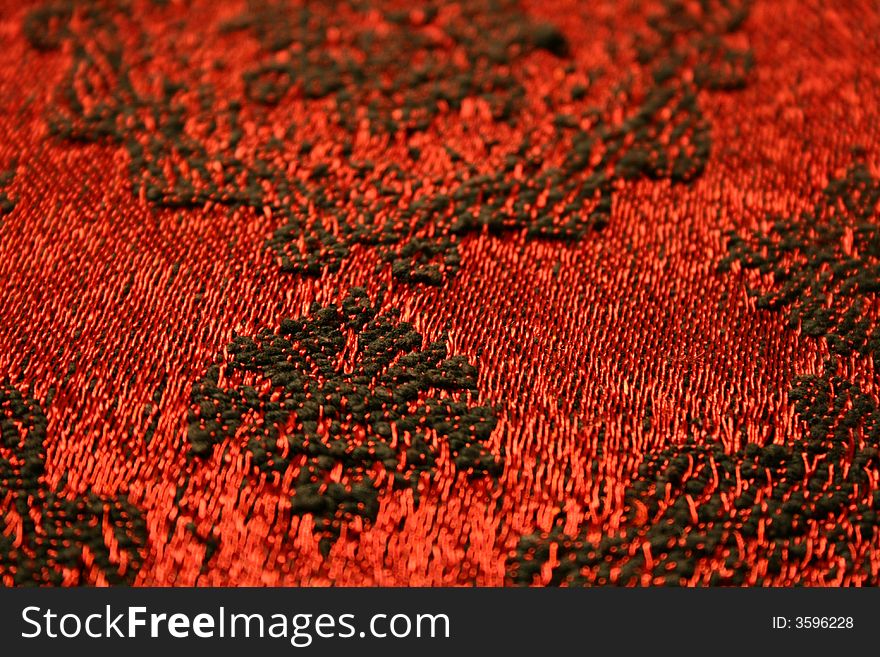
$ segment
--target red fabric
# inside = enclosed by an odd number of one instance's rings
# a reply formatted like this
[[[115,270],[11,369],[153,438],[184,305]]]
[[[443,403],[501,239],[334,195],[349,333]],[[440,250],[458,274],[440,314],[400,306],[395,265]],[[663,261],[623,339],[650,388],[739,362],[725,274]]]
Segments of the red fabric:
[[[510,7],[480,23],[486,3],[447,4],[424,16],[402,1],[403,23],[387,20],[393,2],[313,7],[312,22],[275,52],[265,31],[280,20],[242,25],[266,3],[133,1],[119,11],[97,1],[39,15],[40,3],[5,2],[0,10],[0,170],[10,172],[2,189],[11,207],[0,218],[0,375],[8,392],[35,401],[46,418],[43,469],[32,481],[22,474],[23,415],[5,406],[15,438],[2,449],[10,467],[0,505],[0,527],[8,540],[0,580],[11,585],[29,558],[35,583],[171,585],[484,585],[564,583],[555,560],[580,544],[664,519],[662,506],[688,494],[670,484],[669,500],[656,509],[633,493],[642,462],[669,446],[717,444],[734,456],[746,443],[795,445],[813,426],[789,394],[799,376],[826,376],[830,329],[808,335],[792,304],[762,308],[747,291],[779,288],[730,248],[731,236],[770,235],[776,217],[797,219],[822,204],[823,189],[858,166],[877,179],[880,14],[872,2],[754,1],[741,25],[719,37],[725,53],[752,53],[738,84],[694,86],[700,116],[683,137],[657,136],[671,164],[627,177],[595,147],[585,173],[551,180],[573,195],[598,165],[611,171],[609,215],[595,214],[606,188],[583,201],[584,225],[561,237],[531,232],[539,208],[558,201],[541,195],[525,209],[491,209],[500,223],[461,231],[453,240],[458,262],[431,255],[423,280],[399,263],[405,239],[386,246],[354,241],[340,258],[305,241],[317,222],[336,235],[339,221],[361,222],[361,198],[388,224],[417,221],[393,209],[455,190],[464,179],[501,172],[507,157],[526,167],[501,176],[524,187],[538,172],[561,166],[574,148],[566,117],[590,135],[597,125],[618,126],[637,111],[652,88],[654,65],[639,62],[639,43],[659,43],[649,17],[667,12],[662,3],[524,1],[508,27],[553,24],[556,30],[509,42],[503,63],[490,63],[449,36],[452,24],[500,40]],[[295,459],[274,475],[256,466],[243,434],[215,436],[202,454],[193,454],[194,390],[213,364],[230,362],[234,338],[282,331],[282,320],[315,317],[310,305],[337,306],[358,286],[393,325],[409,321],[425,349],[435,340],[474,369],[475,391],[419,392],[490,409],[495,427],[481,449],[500,469],[470,474],[436,433],[438,461],[424,476],[398,466],[321,470],[321,480],[374,477],[380,506],[374,515],[342,514],[332,529],[313,513],[293,513]],[[629,534],[619,550],[640,556],[631,580],[620,580],[627,559],[602,553],[609,570],[585,564],[570,583],[875,584],[878,537],[857,527],[877,486],[879,467],[866,456],[865,479],[827,516],[804,520],[804,555],[769,551],[768,516],[751,536],[726,529],[717,552],[697,558],[676,582],[659,566],[668,547]],[[286,62],[318,50],[336,63],[358,56],[356,34],[418,33],[437,44],[406,53],[407,41],[388,37],[398,63],[383,62],[390,86],[430,52],[441,63],[440,80],[471,70],[476,89],[447,101],[376,90],[383,77],[366,64],[362,82],[339,76],[349,100],[271,71],[268,103],[249,95],[247,74],[260,62]],[[118,47],[137,95],[160,99],[165,78],[181,85],[163,111],[178,108],[184,132],[204,149],[209,185],[167,132],[167,117],[126,99],[111,53]],[[715,51],[692,45],[723,3],[683,3],[698,25],[673,36],[685,61],[675,71],[681,89],[715,61]],[[22,489],[62,506],[64,500],[99,499],[94,512],[59,511],[59,526],[75,527],[71,561],[33,546],[52,535],[48,506],[15,504]],[[302,180],[307,218],[291,241],[271,247],[290,207],[277,189],[280,180]],[[878,404],[872,351],[843,355],[840,376]],[[705,133],[712,140],[704,168],[674,179],[672,163]],[[872,443],[861,406],[849,435],[853,452]],[[876,294],[862,283],[858,293],[870,334],[876,315]],[[358,359],[359,326],[339,329],[352,362]],[[500,70],[523,89],[478,90]],[[133,159],[131,143],[148,144],[159,135],[158,158]],[[710,580],[724,565],[736,545],[739,578]],[[228,100],[240,99],[240,140],[232,144]],[[244,161],[243,172],[222,184],[222,156]],[[317,271],[296,262],[284,271],[284,252],[314,254]],[[343,214],[316,209],[311,195],[326,189]],[[420,230],[426,240],[451,229],[447,218],[428,221]],[[193,198],[177,204],[166,193],[188,179]],[[754,486],[759,508],[779,483],[776,477]],[[377,429],[357,430],[353,419],[342,431],[354,445]],[[825,525],[844,526],[845,560]],[[553,227],[566,223],[568,195],[550,215]],[[698,522],[676,519],[682,536],[706,529]],[[263,163],[274,171],[252,185],[245,178]],[[386,187],[399,193],[385,210],[375,208]],[[104,526],[96,548],[83,538],[95,523]],[[257,189],[245,202],[229,202],[230,192]],[[523,580],[521,562],[538,560],[538,571]],[[297,24],[301,2],[278,10]],[[109,123],[82,121],[111,107]],[[151,183],[163,175],[168,188],[150,195]],[[319,58],[301,72],[329,71]],[[370,161],[377,168],[364,174],[352,164]],[[466,211],[491,205],[488,192]],[[707,489],[690,498],[695,514]],[[131,506],[121,521],[107,511]],[[398,487],[390,483],[396,470],[407,477]],[[302,40],[320,31],[320,46]],[[639,138],[620,138],[624,152]],[[506,116],[493,103],[515,105]],[[528,135],[531,152],[517,152]]]

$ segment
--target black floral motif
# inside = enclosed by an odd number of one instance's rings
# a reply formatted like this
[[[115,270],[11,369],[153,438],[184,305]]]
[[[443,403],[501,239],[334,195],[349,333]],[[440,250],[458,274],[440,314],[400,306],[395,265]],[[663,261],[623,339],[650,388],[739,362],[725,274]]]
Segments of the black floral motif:
[[[193,386],[188,438],[193,454],[206,455],[225,439],[241,440],[256,470],[270,475],[294,468],[293,513],[310,514],[319,522],[326,549],[342,523],[357,517],[373,521],[378,511],[380,489],[384,486],[415,489],[422,475],[431,476],[442,452],[447,451],[457,470],[476,476],[498,476],[503,462],[490,453],[486,444],[497,422],[491,408],[472,404],[476,396],[476,371],[463,357],[449,357],[443,342],[426,344],[410,324],[397,321],[395,312],[383,313],[357,288],[338,306],[314,306],[307,317],[282,321],[278,331],[265,330],[253,337],[239,337],[225,349],[228,356],[210,368],[205,377]]]
[[[708,0],[688,4],[667,0],[639,42],[640,85],[624,80],[605,108],[579,103],[575,114],[557,109],[584,95],[583,88],[573,86],[568,98],[545,98],[547,116],[554,116],[555,135],[549,140],[530,133],[509,146],[504,166],[489,173],[450,150],[451,170],[430,180],[412,173],[420,149],[409,149],[411,162],[360,162],[351,154],[355,124],[365,121],[371,131],[407,136],[428,130],[435,119],[470,102],[483,102],[496,122],[517,125],[527,95],[515,65],[539,50],[564,59],[572,54],[568,38],[557,27],[530,19],[515,0],[466,0],[451,19],[438,1],[407,12],[380,1],[290,3],[252,0],[243,14],[219,26],[224,35],[253,35],[262,46],[262,58],[243,73],[243,96],[223,99],[203,79],[186,61],[181,80],[164,76],[161,90],[149,94],[133,83],[133,73],[152,61],[147,46],[122,34],[138,34],[137,13],[130,5],[92,1],[75,7],[87,39],[71,26],[75,4],[68,0],[30,13],[24,28],[34,47],[49,51],[65,40],[74,41],[73,64],[59,91],[50,125],[60,137],[85,140],[110,139],[127,148],[135,192],[160,206],[200,208],[207,203],[254,208],[281,218],[282,224],[267,243],[283,270],[308,276],[335,270],[356,245],[375,248],[398,281],[439,285],[460,268],[459,244],[467,234],[523,231],[533,239],[575,240],[609,223],[613,191],[623,181],[646,177],[687,183],[703,173],[710,151],[710,130],[697,101],[698,89],[729,90],[743,86],[752,63],[750,52],[731,47],[728,37],[746,20],[748,1]],[[337,165],[310,159],[311,141],[296,135],[296,125],[282,126],[284,134],[244,148],[243,114],[268,126],[269,115],[252,109],[279,105],[294,94],[318,104],[338,129],[330,150]],[[310,163],[302,174],[289,175],[291,158]],[[383,30],[358,26],[375,13],[380,16]]]
[[[729,243],[729,256],[721,265],[726,271],[735,260],[745,269],[754,269],[773,278],[768,289],[749,289],[759,308],[788,312],[790,324],[810,337],[824,339],[833,353],[845,358],[855,354],[875,359],[880,350],[880,330],[870,317],[880,291],[880,233],[876,221],[880,206],[880,182],[873,178],[862,163],[850,168],[845,178],[830,182],[812,211],[795,218],[778,218],[769,234],[756,232],[746,238],[733,234]]]
[[[45,447],[47,420],[38,403],[7,384],[0,386],[0,498],[10,505],[0,518],[0,584],[20,586],[39,585],[81,584],[89,568],[98,568],[108,584],[131,584],[141,564],[147,531],[141,513],[125,496],[103,497],[93,493],[75,497],[47,488],[44,479]],[[65,576],[75,578],[72,583]]]
[[[749,445],[731,454],[720,445],[688,444],[670,447],[645,459],[626,497],[627,514],[620,532],[591,543],[586,530],[571,538],[557,526],[550,533],[523,537],[511,562],[511,579],[528,585],[542,569],[550,568],[551,584],[654,583],[680,584],[692,577],[700,560],[724,558],[724,567],[713,572],[712,584],[740,584],[774,579],[787,562],[824,567],[828,577],[853,576],[876,585],[877,578],[858,546],[874,536],[880,505],[880,494],[870,486],[880,466],[880,406],[875,395],[848,370],[847,360],[866,357],[877,364],[878,329],[873,326],[880,283],[880,234],[875,224],[880,205],[880,185],[863,164],[854,165],[843,178],[830,182],[812,210],[794,218],[778,218],[770,232],[731,237],[722,270],[729,270],[734,262],[765,275],[766,286],[750,290],[759,308],[787,312],[791,325],[812,338],[825,341],[831,352],[819,375],[797,376],[788,395],[805,430],[803,438],[790,444]],[[746,542],[755,539],[753,556],[745,557]],[[758,559],[767,562],[764,570],[756,571]],[[789,578],[805,571],[799,567]]]
[[[339,113],[337,120],[352,130],[359,109],[363,108],[373,130],[425,130],[444,104],[456,111],[466,98],[485,99],[497,119],[509,116],[517,110],[526,93],[516,78],[498,66],[509,62],[514,51],[518,57],[540,48],[561,57],[569,54],[565,36],[551,24],[531,22],[514,2],[477,0],[458,4],[457,20],[437,22],[444,3],[427,1],[414,10],[393,9],[388,3],[357,0],[349,2],[309,3],[299,6],[272,0],[251,0],[245,13],[221,27],[228,32],[246,28],[259,40],[268,58],[244,74],[248,98],[266,104],[276,104],[297,85],[307,98],[337,97]],[[379,8],[389,29],[383,32],[370,28],[342,32],[336,29],[351,15],[360,16]],[[280,63],[273,56],[288,49],[298,55]],[[457,59],[448,57],[449,48],[461,48],[465,56]]]
[[[790,576],[799,577],[807,566],[823,568],[831,581],[840,574],[857,575],[876,583],[868,561],[851,547],[861,539],[868,540],[874,535],[880,504],[880,492],[871,492],[869,474],[879,466],[876,435],[858,447],[824,435],[787,445],[749,445],[731,454],[720,444],[671,446],[646,458],[626,495],[626,514],[622,528],[591,542],[587,529],[568,537],[558,524],[551,532],[522,537],[510,562],[510,577],[514,583],[531,584],[543,568],[550,568],[550,585],[686,585],[702,562],[716,564],[709,583],[713,585],[759,584],[779,576],[787,562],[801,564]],[[876,425],[876,406],[869,423]]]

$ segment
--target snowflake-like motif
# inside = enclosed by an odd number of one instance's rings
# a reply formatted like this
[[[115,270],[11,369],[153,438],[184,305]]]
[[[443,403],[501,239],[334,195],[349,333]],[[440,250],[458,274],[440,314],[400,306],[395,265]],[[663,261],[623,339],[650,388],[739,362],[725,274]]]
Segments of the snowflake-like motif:
[[[491,408],[476,404],[476,369],[461,356],[449,356],[443,342],[424,343],[421,335],[391,312],[382,314],[361,289],[356,289],[339,305],[315,306],[307,317],[282,321],[277,331],[264,330],[253,337],[239,337],[225,349],[229,357],[212,366],[192,390],[188,437],[192,453],[208,456],[222,440],[238,440],[246,447],[255,470],[270,474],[295,470],[291,507],[294,514],[311,514],[327,537],[355,516],[372,521],[378,512],[381,481],[395,488],[416,488],[421,475],[431,476],[442,453],[447,452],[456,469],[472,476],[499,475],[502,463],[486,446],[497,421]]]

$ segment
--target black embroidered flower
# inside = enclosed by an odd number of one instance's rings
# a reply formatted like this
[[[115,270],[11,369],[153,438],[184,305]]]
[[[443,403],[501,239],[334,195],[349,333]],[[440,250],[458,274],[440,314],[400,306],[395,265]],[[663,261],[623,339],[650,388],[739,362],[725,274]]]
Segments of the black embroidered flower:
[[[515,0],[467,0],[452,7],[433,1],[405,11],[383,0],[297,3],[251,0],[243,13],[214,27],[206,38],[255,39],[260,49],[241,75],[241,94],[218,92],[205,65],[180,57],[176,73],[150,69],[155,54],[144,44],[135,8],[96,0],[78,6],[69,0],[30,13],[24,27],[34,47],[50,51],[66,40],[73,41],[73,65],[59,87],[49,122],[56,135],[73,140],[109,139],[127,149],[134,192],[162,207],[203,208],[207,203],[272,213],[280,225],[266,244],[284,271],[312,276],[337,269],[354,247],[369,246],[399,282],[438,285],[460,270],[459,244],[467,235],[519,232],[532,239],[577,240],[609,223],[614,193],[625,181],[647,177],[685,184],[701,175],[711,149],[710,129],[697,100],[699,89],[730,90],[743,86],[752,65],[751,53],[730,44],[748,14],[748,1],[710,0],[687,4],[669,0],[638,36],[637,68],[623,76],[610,98],[584,98],[588,90],[579,80],[601,76],[601,71],[579,71],[572,57],[571,37],[554,25],[532,19]],[[517,137],[484,139],[498,164],[486,170],[445,143],[444,170],[429,175],[418,169],[422,149],[410,145],[407,158],[358,159],[353,142],[361,129],[402,142],[429,131],[438,119],[460,116],[466,107],[484,106],[493,124]],[[528,57],[543,53],[568,62],[564,73],[577,81],[542,98],[539,114],[553,122],[523,129],[524,106],[531,102],[520,72]],[[271,109],[295,98],[307,100],[332,128],[319,136],[319,154],[311,137]],[[164,36],[173,40],[173,23]]]
[[[92,493],[82,496],[71,496],[46,487],[44,468],[47,419],[38,403],[7,384],[0,386],[0,501],[3,505],[0,515],[0,584],[20,586],[39,585],[83,584],[91,569],[98,569],[108,584],[131,584],[142,562],[147,533],[141,512],[123,496],[104,497]]]
[[[394,312],[381,313],[362,290],[356,289],[338,306],[314,306],[307,317],[282,321],[278,331],[265,330],[252,337],[239,337],[226,348],[226,354],[192,389],[188,436],[192,453],[205,456],[226,439],[239,440],[245,445],[255,469],[270,475],[294,469],[292,500],[294,514],[312,514],[327,539],[335,534],[340,524],[354,518],[375,519],[382,487],[415,489],[422,474],[431,477],[444,451],[457,470],[473,476],[498,476],[503,464],[486,446],[497,421],[491,408],[476,404],[476,370],[462,357],[448,356],[443,342],[426,344],[410,324],[398,321]]]
[[[686,585],[702,565],[711,585],[753,585],[771,581],[786,570],[792,584],[812,568],[823,570],[831,581],[841,574],[860,577],[876,584],[876,575],[857,544],[875,535],[880,494],[868,485],[880,462],[876,435],[851,452],[849,445],[827,437],[810,438],[787,445],[750,445],[729,454],[720,443],[704,445],[691,443],[668,447],[646,457],[625,496],[625,516],[620,529],[607,531],[596,541],[587,527],[575,536],[567,536],[558,523],[551,532],[522,537],[510,561],[509,575],[513,582],[527,585],[549,567],[549,585]],[[876,423],[878,410],[874,406],[872,423]]]
[[[865,165],[857,163],[843,178],[831,181],[812,210],[794,218],[777,218],[769,233],[755,232],[747,236],[732,235],[729,244],[729,255],[722,263],[722,270],[728,270],[734,261],[747,270],[756,270],[771,279],[767,287],[750,288],[758,307],[787,313],[791,327],[800,329],[807,336],[824,339],[834,354],[845,358],[854,354],[873,358],[876,365],[880,347],[880,329],[870,315],[876,310],[880,283],[880,229],[876,223],[880,212],[880,182],[871,176]]]

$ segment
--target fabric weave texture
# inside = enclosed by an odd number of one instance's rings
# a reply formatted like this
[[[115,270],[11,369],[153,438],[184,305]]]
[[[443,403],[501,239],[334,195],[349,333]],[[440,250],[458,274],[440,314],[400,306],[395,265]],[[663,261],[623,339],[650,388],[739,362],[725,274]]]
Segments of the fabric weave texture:
[[[683,586],[863,586],[880,582],[880,7],[868,1],[762,0],[2,0],[0,6],[0,531],[1,585]]]

